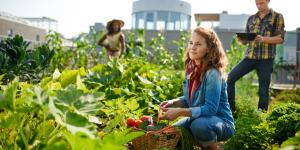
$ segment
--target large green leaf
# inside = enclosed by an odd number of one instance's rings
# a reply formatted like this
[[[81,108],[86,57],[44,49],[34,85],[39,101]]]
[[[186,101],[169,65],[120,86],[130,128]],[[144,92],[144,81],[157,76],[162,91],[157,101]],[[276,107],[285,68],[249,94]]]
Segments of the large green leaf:
[[[84,92],[88,92],[89,91],[83,82],[79,74],[78,73],[76,81],[77,89],[84,91]]]
[[[132,99],[125,101],[125,105],[131,110],[133,110],[131,111],[135,110],[139,108],[139,105],[136,99]]]
[[[59,109],[57,108],[52,99],[51,97],[49,100],[49,109],[50,113],[54,116],[57,123],[67,128],[67,130],[71,132],[72,134],[76,134],[78,132],[84,133],[85,134],[91,138],[94,138],[96,134],[96,128],[94,124],[86,122],[86,119],[83,119],[81,115],[75,114],[68,111],[64,112],[64,113]],[[80,126],[81,125],[80,121],[83,121],[85,125],[86,126]],[[78,126],[76,125],[80,125]]]
[[[84,95],[83,94],[83,91],[81,90],[76,89],[76,87],[72,85],[70,86],[69,86],[65,89],[61,90],[57,92],[57,102],[59,103],[63,103],[69,106],[73,106],[75,103],[80,101],[80,96]]]
[[[70,145],[72,150],[96,150],[101,149],[100,140],[98,139],[91,138],[82,133],[79,132],[75,134],[70,134],[69,132],[65,132],[63,133]]]
[[[76,79],[79,72],[77,71],[79,70],[66,70],[68,69],[65,70],[62,72],[60,80],[61,82],[62,87],[65,87],[70,84],[75,83],[76,83]]]
[[[65,121],[66,119],[66,123],[74,126],[83,127],[87,126],[89,123],[88,119],[85,117],[79,114],[78,114],[71,112],[67,112],[65,116],[66,116]]]
[[[7,89],[4,89],[4,95],[0,95],[0,108],[4,109],[13,110],[15,109],[15,104],[17,89],[18,85],[18,81],[16,80],[14,80],[10,85],[5,88]]]
[[[131,129],[129,129],[119,132],[112,132],[109,134],[105,136],[104,136],[103,140],[103,144],[108,144],[110,143],[115,145],[119,145],[121,146],[131,141],[136,138],[145,134],[145,133],[141,131],[133,132],[132,133]]]

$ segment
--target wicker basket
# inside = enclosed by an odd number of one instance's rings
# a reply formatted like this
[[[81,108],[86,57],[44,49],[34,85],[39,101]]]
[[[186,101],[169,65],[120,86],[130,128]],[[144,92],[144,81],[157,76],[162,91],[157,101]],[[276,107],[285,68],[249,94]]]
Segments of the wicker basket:
[[[144,135],[135,139],[132,141],[134,149],[137,150],[149,150],[162,148],[175,149],[175,148],[181,136],[181,134],[180,130],[170,126],[169,126],[157,131],[149,131]]]

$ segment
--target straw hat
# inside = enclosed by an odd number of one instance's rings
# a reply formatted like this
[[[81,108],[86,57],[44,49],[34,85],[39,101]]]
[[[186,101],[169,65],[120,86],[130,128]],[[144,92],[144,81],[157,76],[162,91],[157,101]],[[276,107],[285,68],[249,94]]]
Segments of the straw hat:
[[[107,28],[111,26],[113,23],[114,22],[118,22],[120,24],[120,28],[124,26],[124,22],[122,20],[114,19],[108,22],[107,23],[107,27],[106,25]]]

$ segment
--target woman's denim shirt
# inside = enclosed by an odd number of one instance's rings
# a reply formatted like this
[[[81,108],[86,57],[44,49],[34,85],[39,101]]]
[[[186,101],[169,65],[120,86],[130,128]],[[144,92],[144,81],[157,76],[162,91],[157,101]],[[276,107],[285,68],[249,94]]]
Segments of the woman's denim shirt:
[[[192,113],[192,118],[196,119],[202,116],[216,116],[222,119],[227,123],[228,123],[234,127],[234,123],[232,115],[228,101],[227,90],[227,85],[225,81],[221,76],[220,72],[217,69],[213,68],[206,71],[206,72],[203,79],[200,84],[196,89],[194,93],[192,93],[192,102],[191,104],[189,100],[188,89],[188,85],[189,81],[186,76],[183,82],[183,92],[184,94],[180,99],[185,107],[190,109]]]

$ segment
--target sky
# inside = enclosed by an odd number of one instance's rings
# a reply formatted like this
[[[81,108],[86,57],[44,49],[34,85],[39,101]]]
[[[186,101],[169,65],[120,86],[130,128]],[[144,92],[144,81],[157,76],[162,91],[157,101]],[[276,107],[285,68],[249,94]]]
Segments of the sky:
[[[15,16],[22,17],[48,17],[58,21],[58,31],[66,37],[69,38],[73,37],[83,32],[88,32],[90,25],[94,25],[95,22],[105,23],[113,18],[122,19],[125,23],[124,29],[131,29],[131,23],[132,5],[135,0],[0,0],[0,11],[7,12]],[[257,9],[255,5],[255,0],[182,0],[190,3],[192,7],[192,29],[197,25],[193,16],[194,13],[221,13],[222,11],[226,11],[230,14],[253,14],[257,12]],[[287,31],[295,30],[296,28],[300,27],[300,9],[298,0],[270,0],[269,6],[274,10],[283,14]]]

